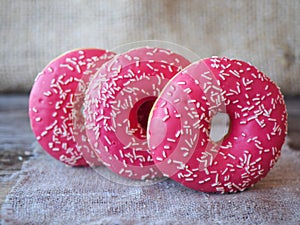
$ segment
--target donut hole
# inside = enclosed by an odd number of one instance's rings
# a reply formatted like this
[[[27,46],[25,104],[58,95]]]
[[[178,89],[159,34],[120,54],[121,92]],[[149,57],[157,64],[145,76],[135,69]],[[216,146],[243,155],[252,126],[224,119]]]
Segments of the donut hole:
[[[228,114],[227,113],[219,112],[213,116],[211,120],[210,135],[210,139],[215,142],[217,142],[221,140],[228,134],[230,126],[230,118]]]
[[[149,115],[153,105],[156,99],[156,97],[152,96],[142,99],[136,103],[130,112],[130,127],[134,132],[133,134],[137,137],[142,139],[146,138],[146,135],[148,120]]]
[[[140,105],[137,112],[137,119],[139,124],[144,130],[145,131],[147,130],[147,126],[149,114],[153,105],[155,101],[155,99],[153,100],[149,100]]]

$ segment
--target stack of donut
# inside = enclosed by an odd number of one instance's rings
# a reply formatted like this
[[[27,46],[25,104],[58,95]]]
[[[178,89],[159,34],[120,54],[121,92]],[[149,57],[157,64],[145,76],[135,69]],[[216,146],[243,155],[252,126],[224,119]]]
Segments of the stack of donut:
[[[265,177],[278,159],[287,131],[287,114],[283,97],[278,87],[264,74],[248,63],[234,59],[214,57],[203,59],[192,63],[183,56],[168,49],[156,47],[140,47],[118,55],[102,49],[79,49],[68,52],[51,61],[37,77],[30,94],[29,113],[32,130],[43,149],[55,158],[70,166],[105,166],[114,173],[126,178],[145,181],[164,177],[168,177],[187,187],[204,192],[227,193],[243,191]],[[212,118],[219,113],[226,113],[230,119],[229,131],[220,141],[214,141],[210,136]]]

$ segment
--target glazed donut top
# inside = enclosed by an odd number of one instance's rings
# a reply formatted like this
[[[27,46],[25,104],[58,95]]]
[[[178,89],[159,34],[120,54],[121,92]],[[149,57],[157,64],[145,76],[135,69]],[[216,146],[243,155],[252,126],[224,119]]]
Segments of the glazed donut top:
[[[148,132],[148,142],[153,159],[159,169],[166,175],[188,187],[205,192],[230,192],[241,191],[255,183],[267,174],[279,157],[287,130],[287,115],[283,97],[278,87],[265,75],[253,66],[239,60],[225,58],[213,57],[193,63],[175,76],[167,85],[155,103],[149,117]],[[230,118],[230,129],[227,135],[219,142],[215,142],[210,139],[210,123],[214,115],[219,112],[227,113]]]
[[[80,49],[69,51],[61,55],[50,62],[36,78],[30,94],[29,105],[29,113],[32,130],[35,134],[38,141],[43,148],[46,151],[55,158],[71,166],[86,166],[87,164],[79,150],[81,148],[89,148],[87,141],[83,143],[81,135],[85,136],[83,118],[80,111],[81,111],[85,90],[90,78],[102,64],[114,56],[114,54],[101,49],[94,49]],[[75,129],[81,137],[76,140]]]
[[[134,179],[146,179],[155,177],[159,171],[154,165],[147,144],[145,128],[140,123],[146,123],[151,106],[169,79],[171,78],[184,67],[191,63],[183,57],[166,49],[160,48],[145,47],[134,49],[122,54],[118,55],[112,60],[103,65],[89,86],[86,97],[84,113],[86,121],[87,133],[91,144],[105,165],[115,172],[123,176]]]

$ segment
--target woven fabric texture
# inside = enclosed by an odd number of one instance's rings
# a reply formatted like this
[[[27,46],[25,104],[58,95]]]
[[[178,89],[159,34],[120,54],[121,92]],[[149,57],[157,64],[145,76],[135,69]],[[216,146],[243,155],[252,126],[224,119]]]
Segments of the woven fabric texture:
[[[193,50],[202,58],[209,57],[215,55],[237,58],[252,63],[272,78],[281,88],[285,94],[300,94],[300,25],[300,1],[296,0],[285,1],[277,0],[234,1],[236,0],[222,1],[189,0],[185,1],[175,0],[132,0],[116,1],[95,0],[85,1],[62,0],[44,1],[30,0],[26,1],[2,1],[0,9],[0,37],[1,41],[0,50],[0,92],[29,91],[38,72],[42,70],[52,59],[64,52],[75,48],[92,47],[111,49],[121,44],[142,40],[163,40],[173,42]]]
[[[107,180],[90,168],[77,168],[67,167],[61,163],[51,158],[38,147],[36,151],[36,156],[23,165],[19,180],[7,197],[1,211],[2,224],[120,224],[213,224],[300,224],[299,210],[300,206],[300,166],[299,162],[300,152],[284,146],[281,158],[267,177],[245,192],[234,194],[221,195],[217,194],[207,194],[190,190],[170,180],[166,180],[149,186],[129,186]]]

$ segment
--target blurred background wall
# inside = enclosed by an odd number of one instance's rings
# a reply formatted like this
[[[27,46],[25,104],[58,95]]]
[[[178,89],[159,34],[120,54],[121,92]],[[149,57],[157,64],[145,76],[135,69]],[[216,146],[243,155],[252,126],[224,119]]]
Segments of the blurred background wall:
[[[29,92],[37,73],[43,69],[50,60],[68,50],[83,47],[95,47],[107,49],[111,49],[121,44],[142,40],[155,39],[173,42],[193,50],[202,58],[214,55],[238,58],[252,63],[269,76],[279,85],[284,93],[290,95],[300,95],[300,0],[294,0],[285,1],[279,0],[229,1],[175,0],[99,0],[65,0],[41,1],[25,0],[23,1],[1,1],[0,16],[0,36],[1,40],[0,51],[0,92]]]

